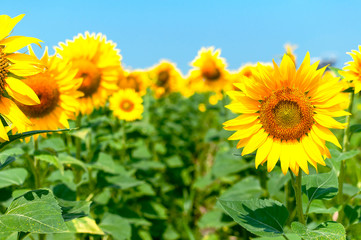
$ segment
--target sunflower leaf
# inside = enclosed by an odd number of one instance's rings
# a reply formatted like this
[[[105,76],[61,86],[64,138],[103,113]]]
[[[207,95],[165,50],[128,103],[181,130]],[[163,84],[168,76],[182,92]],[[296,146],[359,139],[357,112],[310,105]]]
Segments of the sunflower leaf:
[[[334,170],[329,171],[331,172],[325,173],[321,173],[310,175],[304,176],[303,179],[302,192],[304,192],[308,198],[310,202],[315,199],[330,199],[334,197],[338,192],[338,181],[336,173]]]
[[[306,226],[298,222],[292,222],[291,227],[294,233],[298,234],[301,238],[311,240],[345,240],[346,238],[346,234],[345,229],[342,224],[334,222],[328,221],[330,222],[325,222],[321,224],[314,229],[310,229]]]
[[[225,212],[233,218],[236,222],[249,231],[254,234],[259,236],[268,237],[272,237],[281,236],[285,234],[283,227],[287,219],[289,214],[287,209],[284,205],[277,201],[268,199],[239,200],[225,200],[219,199],[218,202]]]

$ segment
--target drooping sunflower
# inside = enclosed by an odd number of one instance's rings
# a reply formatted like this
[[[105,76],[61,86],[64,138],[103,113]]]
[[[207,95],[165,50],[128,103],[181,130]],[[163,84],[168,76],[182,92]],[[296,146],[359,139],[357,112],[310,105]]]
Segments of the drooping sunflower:
[[[154,90],[156,98],[164,96],[172,92],[180,91],[183,87],[185,82],[179,69],[177,69],[175,64],[165,60],[162,60],[161,62],[149,70],[149,77],[151,81],[151,88]]]
[[[80,111],[84,114],[88,114],[92,112],[94,108],[104,106],[109,96],[118,89],[117,83],[118,81],[118,69],[120,65],[121,56],[116,48],[116,44],[110,41],[107,41],[104,35],[86,32],[85,35],[80,34],[71,41],[67,40],[66,43],[59,43],[59,47],[55,48],[57,53],[65,60],[71,62],[74,69],[78,71],[76,77],[81,77],[83,81],[79,89],[84,95],[79,99],[80,103]]]
[[[75,78],[77,70],[72,68],[70,62],[65,62],[56,55],[49,57],[47,47],[40,61],[46,67],[46,71],[27,77],[22,81],[34,90],[40,100],[40,104],[32,106],[25,105],[19,102],[15,102],[18,106],[33,123],[31,126],[24,126],[24,128],[19,128],[20,131],[45,130],[55,130],[59,128],[69,128],[68,119],[74,119],[79,106],[78,98],[84,95],[83,93],[77,90],[82,82],[82,78]],[[29,49],[30,55],[36,57],[36,56],[30,46]],[[36,140],[38,136],[34,136]],[[44,136],[47,134],[41,134]]]
[[[351,50],[353,51],[346,53],[348,54],[352,57],[353,61],[350,61],[346,63],[346,65],[340,73],[344,78],[344,80],[348,82],[350,86],[354,88],[354,92],[356,93],[360,92],[361,88],[361,45],[358,46],[359,50],[360,51],[355,50]]]
[[[227,84],[229,80],[229,73],[226,69],[227,65],[225,59],[220,57],[221,49],[214,50],[214,46],[209,48],[203,48],[198,52],[198,56],[193,60],[191,65],[195,68],[190,71],[189,76],[190,81],[189,83],[191,88],[196,92],[214,91],[217,92],[223,90]]]
[[[14,99],[19,102],[26,105],[33,105],[41,103],[32,89],[18,78],[37,74],[43,71],[44,67],[38,59],[29,55],[15,52],[33,43],[34,43],[40,46],[40,40],[32,37],[16,36],[9,36],[15,26],[24,16],[23,14],[13,18],[6,15],[0,15],[0,95],[0,112],[1,116],[10,121],[11,128],[18,127],[29,126],[31,123],[28,118],[24,115],[13,101]],[[7,133],[8,128],[5,129],[4,125],[0,122],[0,140],[9,140]]]
[[[130,88],[135,90],[135,92],[136,92],[142,96],[146,94],[146,90],[149,85],[149,79],[145,71],[139,70],[135,70],[131,71],[127,70],[121,70],[119,69],[118,81],[118,85],[120,89],[125,89]]]
[[[137,119],[141,119],[142,117],[143,110],[142,97],[132,89],[120,89],[120,90],[112,95],[109,100],[109,109],[112,110],[114,115],[119,119],[129,121],[133,121]]]
[[[239,116],[224,123],[226,130],[237,130],[229,139],[238,141],[237,148],[243,148],[242,155],[248,154],[257,150],[255,161],[256,168],[267,161],[267,170],[271,171],[279,160],[284,174],[286,174],[289,168],[297,175],[300,167],[305,173],[309,174],[308,162],[317,169],[317,164],[325,165],[324,158],[330,156],[328,149],[325,145],[326,140],[341,148],[337,139],[328,128],[342,129],[346,126],[332,118],[350,114],[342,110],[347,106],[348,98],[348,93],[342,93],[343,86],[336,77],[323,78],[324,68],[317,70],[318,63],[310,64],[310,57],[308,52],[297,71],[294,63],[288,55],[284,55],[279,67],[274,61],[274,70],[270,73],[263,64],[259,64],[252,78],[244,78],[242,82],[235,84],[239,91],[230,91],[229,94],[233,101],[227,107],[236,113],[243,113]]]

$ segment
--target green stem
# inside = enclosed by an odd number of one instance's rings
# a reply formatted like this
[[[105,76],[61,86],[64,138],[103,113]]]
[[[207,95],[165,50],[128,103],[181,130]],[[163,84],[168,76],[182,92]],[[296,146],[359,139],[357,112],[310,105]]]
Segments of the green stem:
[[[81,160],[81,139],[77,137],[75,137],[76,153],[76,158],[79,160]],[[76,126],[79,130],[81,126],[81,122],[82,116],[80,112],[78,116],[77,115]]]
[[[289,238],[285,235],[283,234],[282,236],[287,240],[289,240]]]
[[[297,212],[298,216],[298,221],[303,224],[305,224],[305,217],[303,213],[302,200],[302,172],[301,170],[296,178],[296,179],[293,177],[292,178],[295,193],[296,205]],[[292,175],[291,173],[291,176],[294,176]]]
[[[122,139],[122,143],[121,141],[122,147],[121,156],[121,160],[124,164],[126,161],[126,133],[125,129],[126,121],[124,120],[123,119],[121,123]]]
[[[341,205],[342,203],[343,205],[343,186],[345,178],[345,172],[346,164],[345,160],[342,160],[338,180],[338,188],[337,203]],[[351,115],[347,115],[349,116],[346,116],[346,128],[344,129],[343,144],[342,152],[346,152],[348,149],[350,137],[350,123]],[[350,104],[348,110],[349,113],[352,113],[353,104],[354,96],[354,92],[351,92],[350,97]]]

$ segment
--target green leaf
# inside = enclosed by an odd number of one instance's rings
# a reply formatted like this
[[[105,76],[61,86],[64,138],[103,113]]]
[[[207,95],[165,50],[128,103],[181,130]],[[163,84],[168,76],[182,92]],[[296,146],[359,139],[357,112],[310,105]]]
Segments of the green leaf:
[[[207,212],[203,215],[202,215],[197,224],[198,224],[199,228],[203,229],[207,228],[211,228],[220,229],[226,226],[228,226],[232,224],[234,222],[230,222],[233,220],[228,217],[228,216],[224,214],[222,210],[218,208],[212,210]]]
[[[234,155],[231,151],[227,151],[225,152],[217,152],[214,164],[212,168],[212,174],[217,178],[233,174],[246,169],[254,165],[253,164],[252,162],[247,163],[242,157]]]
[[[85,172],[88,172],[88,170],[85,164],[81,161],[71,156],[64,154],[60,154],[58,158],[61,164],[67,166],[74,165],[79,166],[84,169]]]
[[[70,232],[79,233],[87,233],[97,235],[104,235],[104,233],[99,227],[94,220],[88,217],[84,217],[82,218],[77,218],[72,220],[68,222],[66,222],[66,226],[68,227],[68,231]]]
[[[7,186],[15,185],[19,185],[23,184],[28,174],[26,170],[23,168],[14,168],[10,169],[4,170],[0,172],[0,188],[9,187]]]
[[[338,77],[343,78],[343,76],[338,72],[341,71],[343,70],[335,67],[329,66],[328,67],[332,73],[333,73]]]
[[[57,130],[40,130],[32,131],[21,133],[16,134],[12,135],[9,135],[9,141],[7,141],[0,143],[0,149],[4,148],[4,147],[12,142],[21,139],[25,139],[23,138],[29,137],[33,135],[44,133],[59,132],[63,132],[73,130],[71,129],[61,129]]]
[[[147,201],[142,203],[141,206],[141,211],[144,215],[145,217],[153,219],[167,219],[167,209],[162,205],[156,202],[152,201],[150,203],[147,199]]]
[[[361,222],[354,224],[349,226],[347,229],[347,235],[349,238],[350,239],[357,240],[361,240]]]
[[[356,133],[361,132],[361,124],[353,124],[355,125],[351,125],[350,128],[351,133]]]
[[[360,150],[357,149],[344,152],[340,152],[339,150],[335,149],[330,149],[330,151],[332,158],[334,158],[335,161],[340,162],[344,160],[346,160],[354,157],[360,153]]]
[[[329,221],[331,222],[326,222],[321,224],[314,229],[309,229],[304,225],[298,222],[293,222],[291,225],[292,230],[302,238],[309,240],[345,240],[346,238],[346,233],[344,228],[342,224]]]
[[[51,192],[46,189],[42,189],[38,190],[30,191],[25,194],[13,200],[5,214],[0,216],[0,232],[17,232],[48,233],[54,233],[67,231],[67,228],[62,217],[60,207]]]
[[[107,212],[99,225],[102,230],[107,233],[111,235],[116,240],[127,240],[131,238],[131,227],[128,221],[124,218],[118,215],[108,213]]]
[[[57,157],[52,155],[46,154],[40,154],[35,156],[36,159],[42,161],[49,163],[53,165],[60,170],[61,174],[64,174],[64,168],[62,164]]]
[[[12,163],[12,162],[16,160],[15,156],[20,155],[21,155],[25,152],[20,148],[11,148],[3,151],[1,151],[0,156],[0,169],[1,169]]]
[[[106,178],[108,182],[114,184],[114,186],[119,187],[119,188],[124,190],[130,188],[138,186],[144,183],[143,181],[140,181],[130,176],[124,175],[116,175],[118,176],[114,176],[106,177]]]
[[[289,214],[287,209],[284,205],[277,201],[273,200],[266,199],[242,200],[225,200],[219,199],[218,201],[225,212],[229,215],[239,224],[247,230],[256,235],[260,236],[269,237],[273,237],[280,236],[285,234],[283,228]]]
[[[62,211],[62,216],[64,220],[65,221],[69,221],[77,218],[81,218],[89,215],[90,207],[91,202],[87,201],[68,201],[60,199],[57,199]]]
[[[334,170],[329,171],[331,172],[325,173],[319,173],[311,175],[307,175],[303,177],[302,192],[304,192],[310,201],[314,200],[315,199],[330,199],[334,197],[338,192],[338,179],[336,174]]]
[[[223,199],[235,199],[233,198],[242,199],[257,198],[261,196],[263,193],[263,191],[261,187],[258,179],[252,176],[250,176],[243,179],[236,183],[228,189],[222,194],[220,198]]]

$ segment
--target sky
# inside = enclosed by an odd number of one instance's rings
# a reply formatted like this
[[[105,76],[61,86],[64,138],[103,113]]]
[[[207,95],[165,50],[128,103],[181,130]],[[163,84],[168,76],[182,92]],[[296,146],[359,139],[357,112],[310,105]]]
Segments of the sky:
[[[298,46],[295,52],[299,65],[308,50],[312,58],[336,58],[336,67],[343,67],[344,63],[352,59],[346,52],[356,49],[361,42],[361,18],[359,13],[361,8],[361,1],[311,1],[307,0],[299,1],[291,0],[287,1],[231,0],[216,1],[212,0],[165,0],[161,1],[141,0],[96,0],[80,1],[72,0],[54,1],[32,0],[2,1],[0,13],[14,17],[20,14],[26,14],[22,21],[16,26],[12,35],[29,36],[39,38],[44,42],[42,46],[49,46],[50,53],[54,53],[53,47],[66,40],[86,31],[105,34],[109,40],[115,42],[122,56],[122,63],[126,68],[133,69],[147,68],[155,65],[162,59],[167,59],[177,64],[178,68],[185,74],[189,71],[191,62],[196,56],[201,47],[207,47],[212,46],[221,49],[221,56],[225,58],[230,70],[236,70],[241,66],[247,63],[278,61],[284,52],[284,43],[290,43]],[[38,48],[37,53],[41,54],[43,50]]]

